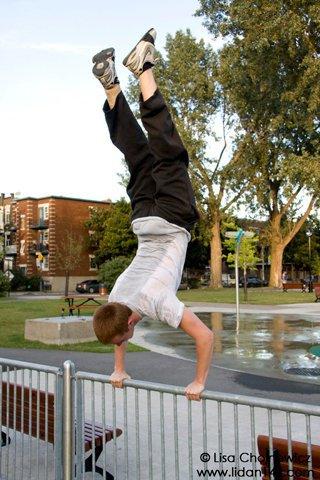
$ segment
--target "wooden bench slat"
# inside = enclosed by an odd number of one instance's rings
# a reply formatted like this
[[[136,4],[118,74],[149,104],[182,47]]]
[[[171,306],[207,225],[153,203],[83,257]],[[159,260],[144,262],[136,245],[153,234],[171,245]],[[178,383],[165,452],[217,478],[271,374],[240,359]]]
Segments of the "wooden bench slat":
[[[52,444],[55,442],[55,417],[54,394],[40,390],[33,389],[23,385],[18,385],[2,381],[0,384],[0,397],[2,412],[1,419],[2,423],[2,427],[15,430],[34,437]],[[114,432],[112,427],[103,425],[98,423],[93,424],[89,421],[85,421],[83,427],[84,435],[83,442],[85,452],[98,448],[95,460],[97,461],[104,445],[114,438],[114,433],[118,438],[122,433],[122,429],[116,428]],[[86,460],[91,470],[102,468],[95,466],[92,467],[92,454]],[[73,427],[77,428],[76,423]]]
[[[97,446],[103,445],[103,424],[94,424],[94,429],[92,423],[86,421],[84,425],[84,429],[85,445],[87,449],[91,449],[93,443]],[[105,442],[108,442],[113,439],[114,432],[112,427],[105,425]],[[116,427],[115,431],[117,437],[122,434],[122,430]],[[95,441],[93,442],[93,434],[95,437]]]
[[[301,474],[298,478],[302,480],[308,480],[308,448],[306,443],[297,441],[292,441],[292,470],[301,472]],[[293,476],[288,476],[288,462],[286,459],[289,454],[288,449],[288,443],[287,439],[273,437],[273,449],[278,452],[280,459],[279,464],[282,474],[284,480],[293,478]],[[311,449],[313,480],[320,480],[320,446],[312,444]],[[264,435],[258,435],[258,447],[259,453],[263,458],[260,462],[263,467],[268,467],[267,460],[267,454],[269,451],[269,437]],[[269,480],[270,476],[266,473],[263,478],[263,480]]]

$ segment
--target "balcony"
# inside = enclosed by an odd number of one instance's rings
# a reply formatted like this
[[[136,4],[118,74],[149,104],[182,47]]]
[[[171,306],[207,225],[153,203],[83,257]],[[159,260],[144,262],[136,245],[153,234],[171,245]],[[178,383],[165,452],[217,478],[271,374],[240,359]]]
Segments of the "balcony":
[[[17,255],[17,245],[10,245],[5,247],[5,255],[8,256],[13,256]]]
[[[49,248],[48,243],[35,243],[30,247],[29,252],[30,254],[35,256],[39,251],[43,256],[45,256],[49,254]]]
[[[15,233],[17,230],[17,226],[15,226],[15,225],[11,223],[7,223],[6,225],[5,223],[5,232],[10,232]]]
[[[49,224],[48,220],[42,219],[44,218],[40,218],[33,224],[32,224],[30,228],[33,230],[45,230],[49,228]]]

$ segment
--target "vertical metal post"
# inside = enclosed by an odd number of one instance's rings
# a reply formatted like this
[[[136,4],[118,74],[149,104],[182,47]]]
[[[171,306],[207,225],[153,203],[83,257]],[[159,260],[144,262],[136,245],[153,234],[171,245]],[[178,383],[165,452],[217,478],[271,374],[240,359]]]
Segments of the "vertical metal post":
[[[74,466],[74,401],[73,382],[75,371],[75,365],[70,361],[65,361],[63,365],[63,443],[62,441],[63,449],[63,480],[73,480]]]
[[[235,271],[236,291],[236,314],[237,322],[239,319],[240,312],[239,299],[239,278],[238,263],[239,251],[240,243],[237,242],[236,246],[235,257]]]

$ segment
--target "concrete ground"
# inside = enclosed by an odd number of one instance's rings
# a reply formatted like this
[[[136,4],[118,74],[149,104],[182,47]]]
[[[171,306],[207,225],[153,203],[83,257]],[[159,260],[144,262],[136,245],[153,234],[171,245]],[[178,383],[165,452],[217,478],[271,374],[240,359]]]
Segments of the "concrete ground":
[[[174,395],[151,392],[149,400],[146,391],[126,388],[126,397],[121,389],[113,391],[112,386],[89,380],[83,380],[83,414],[86,419],[113,425],[115,417],[115,425],[123,430],[123,435],[118,438],[116,445],[112,442],[107,445],[99,462],[100,467],[105,463],[109,471],[119,480],[156,480],[173,478],[189,480],[199,478],[198,470],[204,467],[199,456],[206,451],[211,457],[205,467],[211,469],[225,469],[228,478],[237,478],[234,468],[242,469],[241,478],[261,478],[259,472],[259,461],[255,467],[246,459],[256,454],[256,435],[268,433],[268,411],[263,408],[254,408],[255,427],[252,431],[252,412],[249,407],[240,405],[236,410],[232,403],[222,402],[221,406],[214,400],[189,403],[183,396],[177,397],[177,410],[178,444],[174,443],[175,434]],[[257,376],[240,374],[213,367],[209,378],[208,389],[256,397],[286,400],[291,403],[302,402],[319,405],[320,395],[318,386],[302,384],[298,382],[285,382]],[[54,480],[54,458],[52,445],[10,431],[11,445],[0,449],[2,479]],[[194,365],[190,362],[150,352],[128,353],[128,369],[135,378],[156,382],[184,385],[191,380]],[[60,366],[66,358],[73,360],[79,370],[96,373],[110,373],[113,363],[112,354],[105,355],[88,353],[27,350],[19,351],[0,349],[2,357]],[[306,417],[300,414],[291,414],[292,439],[306,442]],[[287,437],[286,417],[284,412],[272,410],[272,431],[274,436]],[[320,416],[310,418],[312,443],[319,443]],[[44,389],[46,375],[33,373],[31,382],[34,388]],[[29,384],[29,370],[17,372],[17,383]],[[54,392],[55,378],[49,374],[48,391]],[[214,457],[220,453],[229,456],[228,460],[221,463]],[[82,478],[102,478],[88,473]],[[219,420],[221,421],[221,437],[217,436]],[[10,372],[10,381],[14,380],[14,373]],[[204,413],[206,420],[206,436],[204,428]],[[176,462],[177,452],[180,458]],[[253,468],[257,472],[252,476]]]

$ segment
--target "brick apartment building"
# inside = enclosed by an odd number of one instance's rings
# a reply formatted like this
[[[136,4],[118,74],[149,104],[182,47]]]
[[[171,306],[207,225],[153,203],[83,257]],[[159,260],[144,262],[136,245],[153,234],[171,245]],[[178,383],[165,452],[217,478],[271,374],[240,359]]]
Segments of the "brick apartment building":
[[[59,259],[59,250],[70,234],[81,242],[83,246],[79,264],[75,270],[70,273],[70,290],[74,289],[77,282],[88,279],[96,278],[97,270],[92,252],[88,249],[87,242],[90,233],[83,224],[90,218],[90,211],[94,208],[109,208],[111,201],[95,201],[55,196],[36,198],[29,197],[16,199],[12,196],[3,198],[0,206],[0,230],[4,236],[5,252],[5,271],[14,268],[20,268],[28,277],[38,274],[51,285],[52,291],[64,291],[65,275]]]

